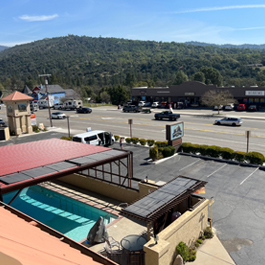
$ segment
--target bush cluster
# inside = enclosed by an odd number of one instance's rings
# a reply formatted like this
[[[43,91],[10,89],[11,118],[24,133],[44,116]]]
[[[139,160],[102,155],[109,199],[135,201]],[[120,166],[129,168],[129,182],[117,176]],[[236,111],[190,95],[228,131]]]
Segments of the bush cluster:
[[[233,149],[224,147],[225,148],[213,145],[212,146],[206,145],[202,145],[194,144],[187,142],[186,143],[182,143],[181,148],[182,152],[196,154],[202,154],[200,155],[206,156],[225,159],[228,160],[235,160],[241,162],[247,161],[248,162],[254,164],[262,165],[265,161],[265,158],[263,154],[256,152],[251,152],[247,153],[238,151],[234,151]]]
[[[116,135],[114,135],[115,141],[118,141],[120,138],[120,136]]]
[[[72,136],[68,137],[67,136],[63,136],[59,139],[67,140],[71,141],[72,140]]]
[[[178,254],[182,257],[184,262],[189,261],[194,261],[196,258],[196,250],[193,250],[186,245],[187,244],[182,241],[177,245],[176,249]]]
[[[139,142],[139,138],[135,137],[133,137],[132,136],[131,141],[133,144],[137,144]]]
[[[207,227],[204,231],[204,235],[206,239],[212,238],[214,235],[212,229],[209,227]]]

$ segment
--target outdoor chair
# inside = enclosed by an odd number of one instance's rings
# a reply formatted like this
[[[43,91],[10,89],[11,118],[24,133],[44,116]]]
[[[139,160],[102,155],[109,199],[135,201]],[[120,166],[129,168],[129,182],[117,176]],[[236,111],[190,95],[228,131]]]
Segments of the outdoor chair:
[[[120,243],[111,236],[110,235],[108,240],[105,240],[104,248],[107,253],[113,253],[113,252],[121,250]]]

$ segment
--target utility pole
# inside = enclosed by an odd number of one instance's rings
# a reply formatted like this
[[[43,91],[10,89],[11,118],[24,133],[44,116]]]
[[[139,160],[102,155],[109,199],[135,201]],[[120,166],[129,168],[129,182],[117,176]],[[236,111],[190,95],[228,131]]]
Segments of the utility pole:
[[[48,110],[50,122],[50,126],[53,127],[51,115],[50,106],[49,102],[50,103],[48,94],[48,90],[47,85],[48,85],[48,81],[47,77],[51,76],[51,74],[43,74],[38,76],[41,77],[43,76],[45,79],[45,85],[47,97],[48,105]]]

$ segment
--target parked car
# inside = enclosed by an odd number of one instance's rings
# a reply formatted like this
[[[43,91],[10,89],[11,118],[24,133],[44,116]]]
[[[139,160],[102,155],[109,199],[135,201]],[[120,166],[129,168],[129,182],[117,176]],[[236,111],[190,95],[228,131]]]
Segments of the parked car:
[[[145,102],[144,107],[151,107],[151,102]]]
[[[164,111],[160,113],[156,113],[154,116],[155,119],[158,120],[167,119],[176,121],[179,117],[180,119],[180,114],[175,114],[170,111]]]
[[[63,113],[61,112],[54,112],[52,113],[51,114],[51,118],[54,119],[65,119],[66,117],[67,116]]]
[[[167,107],[167,103],[168,102],[165,101],[161,102],[159,107],[162,108],[166,108]]]
[[[219,105],[219,107],[217,104],[215,107],[214,105],[214,110],[219,110],[217,109],[222,110],[223,109],[223,105]]]
[[[248,107],[248,111],[257,111],[258,110],[256,105],[251,105]]]
[[[56,103],[55,105],[54,103],[53,109],[58,110],[59,108],[59,110],[63,109],[63,103]]]
[[[234,104],[228,104],[226,105],[225,105],[224,109],[227,110],[233,110],[234,108]]]
[[[143,107],[145,105],[145,101],[140,101],[138,104],[139,107]]]
[[[87,107],[84,107],[76,109],[76,112],[79,113],[91,113],[92,111],[93,110]]]
[[[152,104],[152,108],[157,108],[159,106],[159,102],[153,102]]]
[[[224,118],[215,120],[214,124],[217,125],[226,125],[237,126],[241,126],[242,122],[241,118],[237,117],[226,117]]]
[[[243,111],[247,109],[246,108],[245,104],[239,104],[237,107],[238,112],[239,111]]]
[[[134,113],[139,112],[141,111],[141,107],[133,105],[128,105],[123,107],[123,112],[136,112]]]

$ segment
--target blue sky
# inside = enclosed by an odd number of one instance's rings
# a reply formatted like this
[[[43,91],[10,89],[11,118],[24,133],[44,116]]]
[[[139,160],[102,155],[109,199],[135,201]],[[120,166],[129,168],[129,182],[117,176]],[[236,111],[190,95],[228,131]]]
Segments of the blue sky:
[[[89,0],[0,0],[0,18],[1,22],[0,35],[0,45],[9,46],[26,43],[47,38],[66,36],[70,34],[82,36],[103,37],[112,37],[137,40],[150,40],[166,42],[181,42],[194,41],[218,44],[265,44],[265,22],[264,18],[265,8],[265,1],[257,1],[253,2],[242,0],[224,0],[220,1],[200,0],[188,0],[184,1],[174,0]]]

